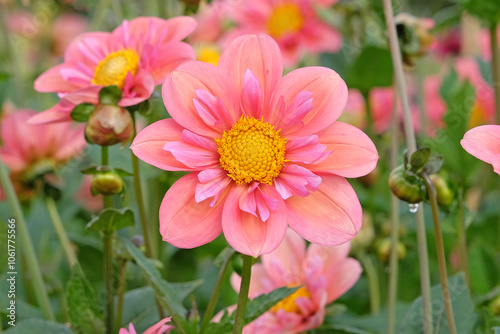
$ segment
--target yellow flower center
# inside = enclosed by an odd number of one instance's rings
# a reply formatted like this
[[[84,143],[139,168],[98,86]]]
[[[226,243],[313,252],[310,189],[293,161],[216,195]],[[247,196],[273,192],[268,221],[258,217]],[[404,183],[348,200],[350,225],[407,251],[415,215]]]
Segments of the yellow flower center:
[[[138,72],[139,56],[134,50],[126,49],[114,52],[106,56],[106,58],[100,62],[96,67],[92,81],[92,84],[106,86],[115,85],[122,89],[125,84],[125,78],[130,71],[134,75]]]
[[[201,61],[212,64],[216,66],[218,65],[219,57],[220,59],[220,54],[219,50],[215,47],[211,46],[203,46],[205,47],[201,47],[198,51],[198,60]]]
[[[221,139],[215,139],[220,157],[221,166],[228,172],[228,176],[232,178],[238,184],[249,183],[255,181],[263,183],[272,184],[274,178],[279,175],[285,161],[284,160],[286,139],[280,136],[280,130],[274,130],[274,126],[251,117],[242,116],[233,126],[229,131],[224,131],[223,135]]]
[[[304,19],[302,15],[298,6],[294,4],[284,4],[275,8],[267,24],[268,29],[271,36],[276,37],[280,37],[288,33],[293,32],[298,32],[302,28]]]
[[[280,308],[287,312],[291,312],[295,313],[300,314],[301,312],[300,308],[295,304],[296,299],[300,297],[305,297],[309,299],[310,295],[308,291],[305,287],[301,287],[296,291],[292,294],[279,302],[271,308],[272,313],[273,312],[277,312]]]

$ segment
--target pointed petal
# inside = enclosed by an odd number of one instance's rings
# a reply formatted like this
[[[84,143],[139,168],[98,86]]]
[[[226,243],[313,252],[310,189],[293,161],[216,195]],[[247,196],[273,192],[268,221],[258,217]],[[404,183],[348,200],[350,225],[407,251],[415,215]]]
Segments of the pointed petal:
[[[362,213],[361,206],[355,192],[347,181],[342,177],[334,175],[326,175],[322,174],[322,182],[317,191],[309,193],[309,196],[303,198],[295,196],[288,199],[286,203],[289,214],[288,219],[290,227],[303,237],[313,243],[331,246],[338,245],[352,239],[358,232],[361,227],[362,219]]]
[[[68,92],[79,88],[81,86],[70,83],[62,77],[61,70],[68,69],[72,69],[71,65],[64,64],[60,64],[51,68],[43,73],[35,80],[34,85],[34,89],[39,92]]]
[[[277,201],[277,206],[275,210],[270,212],[269,217],[265,223],[259,218],[249,213],[242,211],[239,206],[239,200],[248,187],[236,186],[233,190],[227,197],[223,212],[222,223],[224,234],[229,244],[240,253],[256,257],[260,255],[272,252],[281,242],[285,234],[287,225],[286,210],[284,203],[279,194],[273,187],[261,184],[259,186],[263,193]]]
[[[244,83],[243,88],[241,92],[241,103],[243,111],[245,115],[253,117],[257,119],[261,118],[263,98],[263,93],[262,88],[258,80],[252,72],[248,69],[245,73],[244,79]]]
[[[295,126],[289,129],[286,127],[282,128],[282,133],[287,139],[314,134],[332,124],[339,116],[342,112],[347,101],[347,88],[345,83],[336,72],[330,69],[322,67],[308,67],[295,70],[289,73],[280,80],[274,91],[269,110],[274,113],[268,117],[271,124],[278,124],[280,120],[281,115],[276,112],[279,100],[282,95],[287,108],[302,91],[312,92],[312,110],[303,116],[301,120],[304,125],[297,130]]]
[[[182,63],[191,60],[195,60],[196,56],[194,50],[189,44],[182,42],[171,42],[166,44],[158,46],[158,54],[161,55],[158,59],[158,61],[145,68],[153,77],[156,85],[161,84],[164,80],[166,76]]]
[[[483,125],[472,129],[466,132],[461,142],[462,147],[470,154],[477,158],[486,162],[492,164],[496,156],[500,154],[500,125]]]
[[[198,173],[191,173],[178,180],[167,192],[160,206],[160,232],[163,236],[163,240],[179,248],[194,248],[205,244],[215,239],[222,231],[221,221],[222,217],[223,201],[220,201],[212,207],[209,206],[210,200],[197,203],[195,199],[195,190],[198,183]]]
[[[284,167],[281,171],[279,176],[274,181],[276,189],[279,191],[284,200],[294,195],[301,197],[305,197],[309,195],[310,191],[316,191],[321,184],[322,178],[303,167],[291,164]]]
[[[325,129],[317,133],[320,143],[326,145],[326,150],[332,152],[325,160],[307,166],[312,172],[330,173],[339,175],[345,177],[359,177],[367,174],[375,168],[378,160],[378,155],[376,147],[371,140],[365,133],[353,126],[342,122],[336,122]]]
[[[308,164],[318,163],[324,160],[332,152],[326,150],[326,146],[318,142],[318,138],[317,134],[312,136],[302,137],[298,137],[291,140],[286,143],[286,152],[285,159],[295,162],[299,162],[303,163]]]

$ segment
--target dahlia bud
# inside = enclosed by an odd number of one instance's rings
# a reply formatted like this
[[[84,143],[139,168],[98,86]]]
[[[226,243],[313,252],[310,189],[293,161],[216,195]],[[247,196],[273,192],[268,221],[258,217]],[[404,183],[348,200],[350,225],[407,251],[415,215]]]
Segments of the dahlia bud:
[[[434,38],[430,31],[434,26],[434,23],[432,19],[415,17],[406,13],[402,13],[395,16],[396,27],[400,44],[404,64],[411,67],[414,66],[415,60],[425,54],[432,43]]]
[[[93,195],[99,194],[106,195],[111,195],[119,193],[123,191],[123,183],[122,179],[118,173],[111,171],[101,171],[94,174],[92,179],[91,186],[91,190]]]
[[[391,249],[392,247],[390,238],[386,238],[379,242],[377,248],[377,253],[380,259],[384,261],[389,261]],[[398,241],[397,248],[398,259],[400,260],[404,258],[406,255],[406,248],[403,243],[402,243]]]
[[[429,176],[436,190],[437,196],[437,200],[438,204],[444,206],[448,206],[452,203],[454,196],[454,195],[449,185],[446,181],[441,175],[437,174],[434,174]]]
[[[426,198],[426,189],[423,180],[416,176],[409,174],[405,169],[403,164],[392,171],[389,176],[389,184],[390,188],[394,195],[400,199],[409,203],[418,203],[422,201]]]
[[[488,305],[493,314],[496,316],[500,315],[500,296],[498,296],[490,302],[489,305]]]
[[[118,143],[124,143],[129,140],[133,132],[133,121],[129,112],[124,108],[114,105],[98,105],[90,116],[85,131],[85,133],[88,140],[93,143],[102,146],[109,146]]]

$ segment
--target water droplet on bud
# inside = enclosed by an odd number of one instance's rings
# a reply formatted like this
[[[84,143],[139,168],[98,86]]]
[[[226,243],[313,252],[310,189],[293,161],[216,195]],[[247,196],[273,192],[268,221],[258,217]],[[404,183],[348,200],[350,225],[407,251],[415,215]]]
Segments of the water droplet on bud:
[[[416,213],[418,211],[419,205],[418,203],[410,203],[409,206],[409,211],[412,213]]]

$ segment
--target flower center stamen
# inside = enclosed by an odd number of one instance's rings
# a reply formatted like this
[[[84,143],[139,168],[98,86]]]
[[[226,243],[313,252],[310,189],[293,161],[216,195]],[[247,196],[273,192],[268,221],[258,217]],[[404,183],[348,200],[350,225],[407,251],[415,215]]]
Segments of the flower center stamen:
[[[298,32],[302,28],[304,19],[298,6],[294,4],[284,4],[275,8],[267,24],[269,32],[272,37],[280,37],[288,33],[293,32]]]
[[[274,130],[274,127],[262,120],[260,121],[252,117],[242,116],[233,126],[230,130],[224,132],[221,139],[215,139],[220,157],[220,161],[222,168],[228,172],[228,176],[232,178],[237,184],[250,183],[254,181],[262,183],[272,184],[273,180],[279,175],[285,161],[284,157],[285,151],[286,139],[280,136],[280,130]]]
[[[122,89],[125,84],[125,78],[130,71],[134,76],[137,72],[139,67],[139,56],[134,50],[126,49],[114,52],[106,56],[104,60],[100,61],[95,70],[92,84],[106,86],[115,85]]]
[[[291,312],[299,314],[301,314],[301,310],[300,309],[296,304],[295,302],[297,298],[302,297],[310,298],[310,294],[306,288],[305,287],[301,287],[296,291],[292,294],[279,302],[272,307],[271,310],[272,312],[276,312],[280,309],[282,309],[287,312]]]

